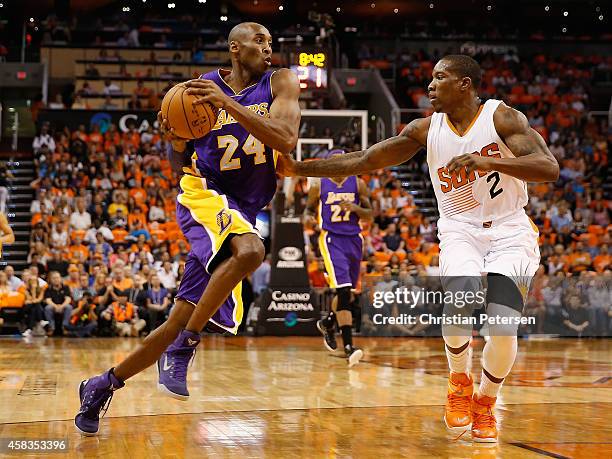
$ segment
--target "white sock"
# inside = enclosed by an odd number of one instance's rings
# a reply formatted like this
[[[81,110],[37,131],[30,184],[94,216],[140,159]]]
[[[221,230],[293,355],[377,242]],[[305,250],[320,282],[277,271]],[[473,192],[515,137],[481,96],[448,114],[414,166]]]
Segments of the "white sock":
[[[470,368],[471,368],[472,352],[470,345],[467,346],[464,350],[457,354],[455,354],[449,351],[448,346],[445,345],[445,350],[449,366],[451,372],[458,373],[464,373],[469,374]]]
[[[482,396],[482,395],[495,398],[498,394],[501,388],[503,381],[499,383],[495,383],[488,378],[484,372],[482,372],[478,393]]]

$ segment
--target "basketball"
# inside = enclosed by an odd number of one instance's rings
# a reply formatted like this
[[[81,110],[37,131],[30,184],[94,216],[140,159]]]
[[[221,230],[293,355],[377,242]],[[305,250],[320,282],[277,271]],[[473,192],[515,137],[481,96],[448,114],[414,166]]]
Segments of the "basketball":
[[[167,119],[170,127],[174,129],[177,136],[186,139],[195,139],[203,137],[210,132],[216,121],[217,117],[217,109],[212,105],[208,103],[198,104],[193,103],[200,98],[195,95],[190,95],[186,93],[187,88],[183,83],[179,83],[171,88],[162,99],[161,110],[163,118]]]

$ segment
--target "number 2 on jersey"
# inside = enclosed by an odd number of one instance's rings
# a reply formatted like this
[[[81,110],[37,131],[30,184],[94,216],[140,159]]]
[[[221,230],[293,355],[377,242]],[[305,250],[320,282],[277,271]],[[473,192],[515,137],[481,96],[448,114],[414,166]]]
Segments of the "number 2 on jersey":
[[[486,180],[488,184],[492,181],[494,182],[493,183],[489,191],[491,199],[495,198],[497,196],[503,192],[503,188],[499,188],[499,189],[496,188],[500,181],[500,177],[498,172],[494,172],[494,173],[489,175]]]
[[[334,222],[349,221],[351,212],[350,210],[345,211],[344,215],[341,215],[342,211],[342,209],[340,205],[331,205],[330,209],[332,213],[331,218],[331,222]]]
[[[218,136],[218,148],[225,148],[225,151],[220,160],[220,171],[226,171],[240,169],[241,167],[241,162],[239,157],[234,158],[233,156],[239,146],[239,141],[235,136],[231,135]],[[254,164],[256,165],[261,164],[266,162],[265,149],[265,145],[251,134],[250,134],[243,144],[242,149],[247,155],[254,155]]]

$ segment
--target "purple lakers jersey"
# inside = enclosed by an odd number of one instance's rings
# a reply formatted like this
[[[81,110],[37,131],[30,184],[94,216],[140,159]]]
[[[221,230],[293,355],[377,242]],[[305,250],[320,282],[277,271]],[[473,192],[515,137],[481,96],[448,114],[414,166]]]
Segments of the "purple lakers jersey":
[[[228,113],[220,108],[216,124],[208,135],[195,141],[195,151],[192,157],[192,169],[195,174],[204,177],[207,183],[207,188],[231,197],[237,202],[241,209],[254,223],[257,213],[270,202],[276,190],[275,153],[271,147],[266,146],[243,127]],[[255,113],[263,117],[269,116],[269,109],[273,100],[271,84],[272,71],[266,72],[257,83],[245,88],[237,94],[223,79],[220,73],[230,71],[217,70],[201,76],[202,79],[212,80],[229,96]]]
[[[319,217],[319,221],[322,229],[332,233],[347,235],[352,235],[359,234],[361,230],[359,223],[359,217],[353,212],[341,210],[340,202],[347,201],[360,204],[357,177],[355,176],[348,177],[339,185],[330,179],[326,178],[321,178],[320,192]]]

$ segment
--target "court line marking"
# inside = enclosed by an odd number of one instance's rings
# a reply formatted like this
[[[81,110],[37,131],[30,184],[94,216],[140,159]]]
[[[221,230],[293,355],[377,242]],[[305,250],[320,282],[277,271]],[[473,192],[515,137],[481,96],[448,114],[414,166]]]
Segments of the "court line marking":
[[[116,419],[146,417],[164,416],[197,415],[213,415],[222,414],[226,415],[250,413],[257,413],[299,411],[328,410],[349,409],[366,409],[389,408],[409,408],[432,407],[444,407],[444,404],[429,404],[425,405],[387,405],[365,406],[347,406],[325,407],[299,408],[271,409],[266,408],[249,410],[230,410],[208,411],[168,413],[141,414],[117,416],[105,416],[104,419]],[[522,403],[512,404],[513,406],[532,405],[554,405],[585,404],[612,405],[612,403],[592,401],[593,402],[573,402],[561,403],[556,402],[554,403]],[[15,425],[37,423],[74,421],[74,418],[66,419],[53,419],[0,423],[0,426],[9,425]],[[596,442],[592,443],[586,442],[582,444],[612,444],[608,442]],[[576,444],[581,442],[565,442],[569,444]],[[558,444],[564,442],[545,442]]]
[[[539,448],[535,447],[519,442],[511,442],[506,444],[508,444],[513,446],[531,451],[542,455],[559,459],[571,459],[571,457],[562,455],[544,450]]]

